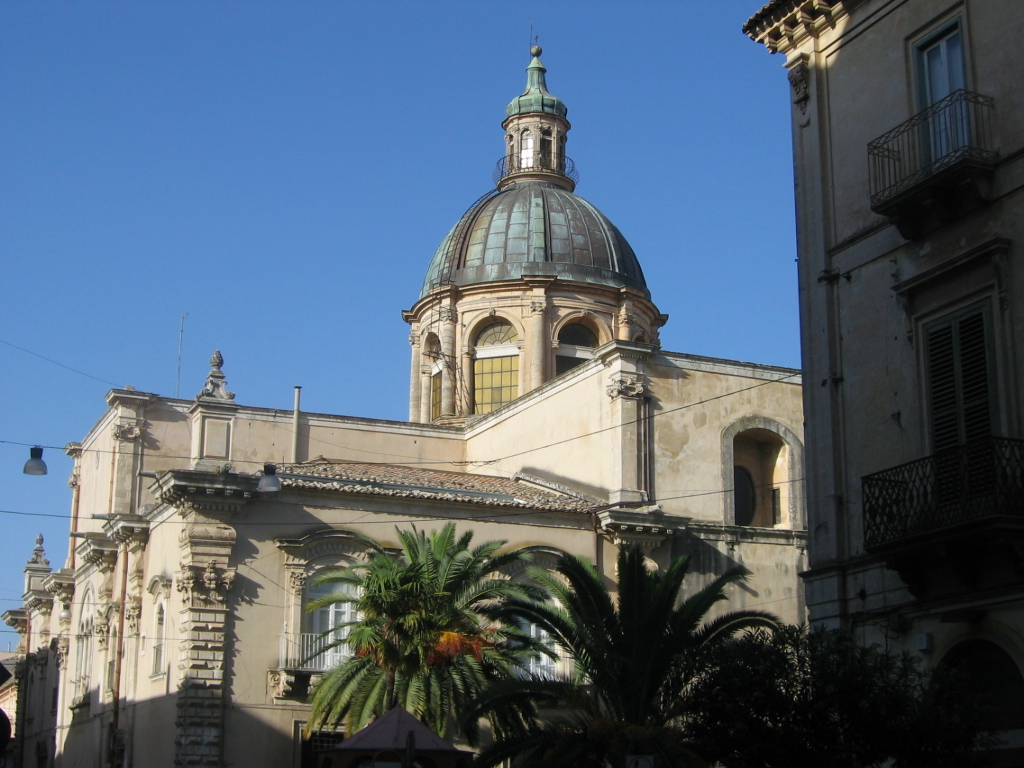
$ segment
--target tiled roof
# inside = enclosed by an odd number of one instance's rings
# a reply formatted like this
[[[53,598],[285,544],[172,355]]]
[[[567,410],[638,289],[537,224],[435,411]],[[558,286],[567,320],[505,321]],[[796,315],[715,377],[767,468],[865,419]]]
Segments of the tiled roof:
[[[309,462],[278,465],[278,474],[284,486],[289,488],[325,490],[410,498],[417,498],[558,511],[581,511],[597,503],[583,497],[536,486],[520,480],[501,477],[387,464],[336,461],[328,459],[317,459]]]

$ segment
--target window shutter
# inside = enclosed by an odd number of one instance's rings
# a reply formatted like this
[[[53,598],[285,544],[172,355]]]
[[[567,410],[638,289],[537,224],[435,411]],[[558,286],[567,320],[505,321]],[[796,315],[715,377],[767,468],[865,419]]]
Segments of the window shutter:
[[[925,329],[926,365],[928,384],[930,420],[933,452],[938,452],[974,440],[990,436],[992,432],[992,408],[990,331],[986,306],[974,308],[952,318],[938,322]]]

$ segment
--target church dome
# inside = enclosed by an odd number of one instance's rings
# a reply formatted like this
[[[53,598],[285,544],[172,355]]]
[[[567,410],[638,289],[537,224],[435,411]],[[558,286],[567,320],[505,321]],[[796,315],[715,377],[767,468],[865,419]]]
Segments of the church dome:
[[[438,247],[430,263],[420,296],[424,297],[433,289],[446,284],[462,286],[519,278],[525,275],[539,275],[618,288],[634,288],[649,296],[642,271],[632,248],[612,222],[592,204],[556,183],[532,180],[514,183],[486,197],[471,208],[452,229]]]

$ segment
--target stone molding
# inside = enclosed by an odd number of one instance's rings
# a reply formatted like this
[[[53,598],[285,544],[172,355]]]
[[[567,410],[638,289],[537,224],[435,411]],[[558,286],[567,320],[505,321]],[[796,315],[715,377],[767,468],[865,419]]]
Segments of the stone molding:
[[[660,506],[653,505],[638,510],[634,509],[612,508],[601,511],[597,515],[601,531],[610,537],[616,546],[638,545],[648,553],[673,536],[686,531],[691,519],[662,514]]]
[[[817,38],[823,33],[836,27],[837,23],[848,15],[849,0],[775,0],[766,5],[745,23],[742,30],[755,41],[764,44],[770,53],[780,52],[786,54],[792,51],[807,40]]]

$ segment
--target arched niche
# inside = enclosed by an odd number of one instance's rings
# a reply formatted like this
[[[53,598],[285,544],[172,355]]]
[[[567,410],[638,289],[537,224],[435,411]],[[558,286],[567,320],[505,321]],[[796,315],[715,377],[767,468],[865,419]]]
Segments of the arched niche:
[[[758,415],[751,415],[738,420],[723,430],[721,443],[723,500],[722,505],[723,520],[726,524],[759,527],[780,527],[790,529],[803,529],[806,525],[800,481],[803,476],[803,447],[796,435],[784,425],[773,419]],[[744,501],[750,502],[746,519],[737,519],[737,509],[743,513]],[[741,494],[753,492],[753,499],[737,498],[737,491]],[[747,475],[752,490],[747,487]]]

